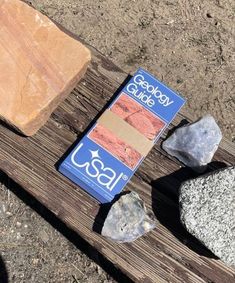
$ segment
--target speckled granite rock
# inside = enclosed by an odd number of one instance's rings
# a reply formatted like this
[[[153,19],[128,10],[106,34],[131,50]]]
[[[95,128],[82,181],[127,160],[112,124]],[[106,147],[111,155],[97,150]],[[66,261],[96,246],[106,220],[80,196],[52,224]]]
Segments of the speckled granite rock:
[[[156,227],[156,223],[152,216],[146,212],[145,206],[143,202],[139,197],[137,193],[133,192],[122,196],[118,201],[114,203],[109,212],[104,224],[102,231],[102,235],[116,242],[122,243],[125,242],[131,242],[148,232]]]
[[[180,213],[181,221],[188,231],[199,240],[217,256],[227,264],[235,267],[235,167],[231,167],[219,170],[207,175],[184,182],[180,189],[180,195],[179,199],[180,203]]]
[[[58,104],[64,100],[81,78],[85,72],[91,56],[89,50],[78,41],[69,36],[62,31],[49,19],[23,2],[18,0],[0,0],[0,102],[0,118],[8,123],[26,135],[33,135],[47,120]]]
[[[163,142],[162,146],[165,151],[169,154],[177,158],[186,165],[192,168],[197,171],[202,171],[206,169],[206,165],[211,161],[215,153],[222,138],[222,134],[217,124],[214,119],[211,115],[206,115],[194,123],[178,128],[167,140]]]

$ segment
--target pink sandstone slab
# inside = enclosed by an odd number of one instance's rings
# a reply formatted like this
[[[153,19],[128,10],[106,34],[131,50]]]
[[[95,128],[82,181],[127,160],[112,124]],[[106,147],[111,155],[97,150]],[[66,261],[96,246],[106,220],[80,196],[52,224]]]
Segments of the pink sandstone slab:
[[[43,126],[57,106],[64,100],[85,73],[89,62],[91,58],[90,51],[78,41],[61,31],[53,22],[43,15],[26,4],[18,0],[0,0],[0,102],[0,118],[27,136],[33,135]]]

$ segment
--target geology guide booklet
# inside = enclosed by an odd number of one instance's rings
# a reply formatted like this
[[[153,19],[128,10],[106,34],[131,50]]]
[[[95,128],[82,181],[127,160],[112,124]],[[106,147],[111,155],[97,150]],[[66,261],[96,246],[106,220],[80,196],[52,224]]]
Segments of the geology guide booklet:
[[[112,201],[115,196],[120,193],[133,175],[143,160],[172,120],[184,104],[185,100],[180,96],[146,71],[140,68],[122,90],[116,98],[101,116],[60,165],[58,170],[102,203],[106,203]]]

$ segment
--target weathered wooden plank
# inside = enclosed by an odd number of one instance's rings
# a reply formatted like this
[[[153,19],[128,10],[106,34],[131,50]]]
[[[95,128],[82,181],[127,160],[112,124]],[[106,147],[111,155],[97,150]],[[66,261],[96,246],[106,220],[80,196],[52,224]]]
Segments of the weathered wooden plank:
[[[55,166],[57,162],[70,146],[84,131],[108,101],[127,75],[93,49],[93,60],[85,78],[53,115],[44,128],[32,138],[24,138],[7,129],[4,125],[0,125],[0,168],[53,212],[63,221],[77,232],[92,245],[126,273],[136,282],[235,282],[235,271],[227,267],[219,261],[209,257],[210,255],[195,239],[188,235],[179,222],[179,218],[177,202],[177,189],[182,181],[193,176],[189,169],[182,169],[180,163],[166,155],[160,148],[161,141],[154,147],[126,189],[137,191],[145,201],[148,207],[152,209],[159,221],[158,227],[146,236],[130,244],[114,244],[92,231],[95,218],[97,228],[102,222],[102,218],[96,217],[99,209],[98,203],[83,191],[57,172]],[[224,140],[214,159],[229,164],[234,164],[234,146]],[[183,112],[175,120],[171,128],[187,116]],[[211,168],[216,168],[219,164],[214,164]]]

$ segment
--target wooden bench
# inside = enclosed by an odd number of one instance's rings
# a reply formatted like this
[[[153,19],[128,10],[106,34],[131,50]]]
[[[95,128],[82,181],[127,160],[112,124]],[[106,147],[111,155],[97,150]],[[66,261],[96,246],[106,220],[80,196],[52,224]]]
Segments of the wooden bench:
[[[187,233],[180,224],[177,200],[177,192],[181,182],[194,176],[188,168],[182,168],[180,163],[166,154],[160,147],[162,139],[157,143],[132,179],[126,189],[138,192],[148,208],[153,210],[159,223],[156,229],[152,232],[130,244],[115,244],[105,239],[97,233],[93,231],[93,227],[101,228],[103,220],[98,212],[100,207],[96,201],[77,186],[57,172],[55,165],[72,144],[80,137],[86,128],[109,100],[128,75],[94,49],[90,47],[93,54],[92,62],[85,77],[68,98],[55,112],[46,125],[33,138],[25,138],[13,132],[4,125],[0,123],[0,169],[49,209],[61,220],[74,230],[135,282],[169,282],[173,283],[192,282],[208,282],[229,283],[235,282],[235,270],[226,267],[221,261],[211,257],[210,253],[195,239]],[[214,161],[210,167],[211,171],[218,168],[223,161],[226,165],[235,164],[234,154],[235,150],[234,145],[224,139],[215,156]],[[174,121],[172,127],[180,123],[184,119],[188,119],[187,115],[181,112]]]

